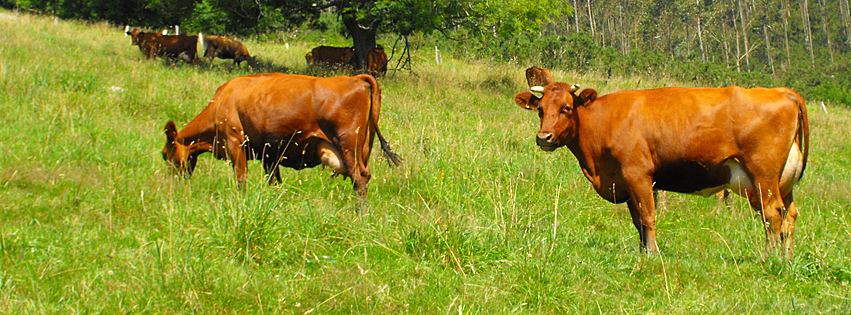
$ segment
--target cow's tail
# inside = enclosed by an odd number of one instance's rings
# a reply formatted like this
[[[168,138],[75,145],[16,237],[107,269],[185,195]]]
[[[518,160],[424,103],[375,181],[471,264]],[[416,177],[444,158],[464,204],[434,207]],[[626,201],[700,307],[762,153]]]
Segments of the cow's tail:
[[[809,138],[809,124],[807,108],[804,100],[801,95],[793,91],[792,96],[793,101],[798,105],[798,127],[796,140],[801,148],[803,156],[801,174],[798,180],[802,178],[807,165],[809,146],[810,143]]]
[[[384,155],[393,166],[397,166],[401,164],[401,159],[392,149],[389,144],[380,132],[377,122],[381,106],[381,94],[379,85],[373,76],[369,75],[359,75],[360,78],[369,84],[370,94],[370,103],[368,115],[369,124],[374,130],[379,139],[381,148]]]
[[[204,39],[204,35],[200,32],[199,31],[198,36],[196,48],[196,56],[205,56],[206,48],[206,43]]]

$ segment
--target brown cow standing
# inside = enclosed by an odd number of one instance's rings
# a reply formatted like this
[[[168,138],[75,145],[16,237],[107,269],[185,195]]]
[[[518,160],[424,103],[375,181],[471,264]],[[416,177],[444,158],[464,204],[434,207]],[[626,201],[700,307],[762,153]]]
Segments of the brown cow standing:
[[[235,65],[239,66],[242,61],[248,61],[250,66],[253,59],[250,54],[247,48],[244,44],[237,40],[223,36],[213,35],[203,36],[204,57],[208,58],[211,62],[214,58],[227,59],[233,59]]]
[[[126,31],[126,34],[131,36],[131,44],[138,46],[140,50],[148,59],[156,57],[159,50],[159,43],[157,38],[163,35],[157,33],[141,32],[139,28],[135,28],[129,31]]]
[[[375,79],[368,75],[326,78],[270,73],[238,77],[220,86],[206,108],[179,132],[171,120],[165,126],[166,141],[162,157],[180,171],[192,174],[199,154],[210,151],[219,159],[229,158],[232,162],[237,181],[242,184],[246,175],[246,161],[250,159],[262,160],[270,184],[281,181],[279,170],[280,165],[299,170],[321,164],[331,167],[335,174],[341,174],[352,179],[356,193],[366,198],[368,182],[371,176],[368,165],[374,136],[378,135],[383,153],[396,166],[400,161],[379,131],[378,124],[381,102],[380,89]]]
[[[194,62],[196,59],[196,53],[198,45],[198,36],[176,35],[163,35],[159,33],[155,33],[141,32],[137,27],[125,33],[131,36],[131,41],[133,45],[137,45],[147,58],[153,58],[157,56],[165,57],[171,59],[181,59],[187,62]]]
[[[388,59],[386,54],[382,47],[377,47],[368,51],[367,56],[367,73],[368,73],[376,77],[379,77],[385,75],[387,71],[387,67]]]
[[[160,48],[158,55],[174,60],[175,59],[181,59],[187,62],[195,62],[199,41],[199,36],[195,35],[162,35],[158,39]]]
[[[319,46],[312,49],[311,52],[307,53],[305,57],[308,65],[311,66],[329,67],[332,68],[348,66],[355,52],[354,48],[350,47]]]
[[[535,66],[531,66],[525,70],[526,77],[529,87],[536,86],[546,86],[550,84],[555,82],[551,73],[548,69],[543,68]]]
[[[727,188],[747,198],[751,206],[760,213],[766,223],[766,252],[780,244],[787,257],[791,259],[797,210],[791,189],[802,177],[807,161],[809,142],[807,110],[800,95],[788,88],[674,88],[622,91],[596,98],[597,92],[588,88],[578,95],[574,94],[576,88],[563,83],[556,83],[531,89],[544,93],[540,98],[529,92],[516,94],[515,102],[523,108],[538,111],[540,126],[536,141],[542,150],[551,151],[566,145],[577,159],[586,177],[601,197],[613,203],[627,202],[634,224],[640,235],[641,247],[652,253],[658,252],[656,241],[656,218],[652,189],[708,195]]]

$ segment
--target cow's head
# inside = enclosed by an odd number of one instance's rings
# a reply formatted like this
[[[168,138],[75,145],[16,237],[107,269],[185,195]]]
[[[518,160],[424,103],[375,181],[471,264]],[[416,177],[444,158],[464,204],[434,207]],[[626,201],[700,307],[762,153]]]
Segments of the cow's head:
[[[536,138],[537,145],[545,151],[550,151],[569,143],[576,137],[577,125],[576,107],[586,105],[595,99],[597,94],[594,89],[585,89],[578,96],[574,93],[580,88],[577,84],[571,85],[564,83],[556,82],[545,87],[535,86],[528,91],[518,93],[515,97],[515,101],[521,108],[537,111],[540,118],[540,128]],[[541,94],[541,96],[536,96],[533,92]]]
[[[131,41],[132,45],[139,45],[139,35],[141,32],[139,28],[134,28],[131,30],[129,30],[129,26],[125,27],[125,34],[131,36]]]
[[[194,170],[197,160],[197,155],[193,153],[192,144],[186,145],[180,142],[177,138],[178,132],[175,123],[172,121],[168,121],[164,128],[164,132],[166,137],[166,142],[162,152],[163,159],[171,165],[178,173],[186,175],[191,175]]]

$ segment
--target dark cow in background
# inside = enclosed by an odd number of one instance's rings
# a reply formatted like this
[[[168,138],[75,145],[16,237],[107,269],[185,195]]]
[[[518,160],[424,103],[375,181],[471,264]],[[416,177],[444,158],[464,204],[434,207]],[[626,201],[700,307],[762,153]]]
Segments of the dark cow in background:
[[[125,32],[132,37],[131,41],[133,45],[137,45],[147,58],[164,57],[174,60],[179,59],[189,62],[193,62],[196,60],[197,50],[201,42],[199,42],[199,36],[193,35],[189,36],[185,35],[163,35],[159,33],[151,32],[142,32],[137,28],[132,29]],[[129,30],[129,27],[124,28]]]
[[[351,60],[355,53],[354,48],[350,47],[319,46],[314,48],[305,56],[307,64],[310,66],[335,68],[348,66],[350,64]]]
[[[546,86],[550,84],[555,82],[551,73],[548,69],[543,68],[535,66],[531,66],[525,70],[528,87],[537,86]]]
[[[576,95],[577,88],[563,83],[554,83],[544,87],[535,86],[532,90],[543,94],[539,97],[529,92],[521,92],[515,96],[515,102],[523,108],[537,112],[541,120],[536,142],[541,149],[549,152],[565,145],[577,159],[584,174],[601,197],[613,203],[627,203],[635,227],[639,233],[642,248],[652,253],[658,252],[656,240],[656,213],[652,189],[707,195],[728,188],[747,199],[753,209],[760,213],[765,223],[767,253],[779,244],[788,259],[792,256],[795,226],[798,210],[793,197],[793,187],[801,178],[808,162],[809,130],[807,111],[803,98],[795,91],[785,88],[670,88],[622,91],[598,97],[596,91],[587,89]]]
[[[308,76],[271,73],[238,77],[220,86],[204,110],[179,132],[170,120],[165,127],[166,142],[162,152],[163,158],[180,171],[192,174],[200,153],[211,152],[219,159],[231,159],[238,183],[244,182],[246,175],[246,161],[250,159],[262,160],[269,182],[280,182],[279,166],[301,169],[321,164],[331,167],[334,173],[351,178],[356,192],[366,198],[368,183],[371,177],[368,164],[375,134],[377,135],[384,155],[394,164],[399,164],[400,160],[379,131],[378,125],[381,106],[381,93],[377,80],[368,75],[345,77],[319,78]]]
[[[205,36],[202,36],[203,40],[202,46],[204,51],[204,57],[211,61],[215,58],[226,59],[232,59],[235,65],[239,66],[242,61],[247,61],[250,65],[254,60],[245,45],[239,41],[228,37],[216,35],[209,35]]]
[[[387,71],[387,67],[388,59],[383,47],[379,46],[370,50],[367,55],[367,73],[368,73],[376,77],[379,77],[385,75]]]
[[[164,35],[158,38],[160,46],[158,54],[160,56],[168,58],[173,60],[178,59],[184,60],[186,62],[195,62],[197,59],[197,52],[199,47],[202,46],[203,37],[199,37],[198,35]]]

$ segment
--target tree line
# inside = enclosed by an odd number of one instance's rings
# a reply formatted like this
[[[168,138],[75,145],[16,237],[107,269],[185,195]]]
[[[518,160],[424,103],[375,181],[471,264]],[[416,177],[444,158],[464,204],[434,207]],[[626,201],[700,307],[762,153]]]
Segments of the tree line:
[[[376,36],[387,35],[407,41],[414,34],[463,57],[492,59],[584,71],[597,71],[609,75],[667,76],[708,85],[784,85],[793,87],[808,96],[851,104],[851,76],[848,71],[851,63],[851,8],[848,0],[484,0],[77,0],[0,0],[1,5],[69,18],[110,21],[114,23],[156,27],[180,24],[184,30],[243,35],[268,33],[300,27],[344,33],[351,40],[359,61],[363,62],[369,49],[376,46]],[[336,16],[338,22],[331,25],[320,18],[324,13]]]

